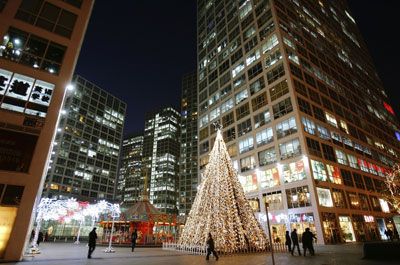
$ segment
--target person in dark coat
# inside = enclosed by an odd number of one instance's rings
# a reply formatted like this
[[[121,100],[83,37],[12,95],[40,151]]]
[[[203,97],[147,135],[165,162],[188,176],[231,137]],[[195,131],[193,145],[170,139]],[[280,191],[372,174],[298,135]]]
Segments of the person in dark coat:
[[[313,238],[316,239],[315,235],[310,231],[310,228],[306,228],[304,233],[302,235],[302,242],[303,246],[304,256],[306,256],[306,251],[308,248],[310,253],[313,257],[315,253],[314,254],[313,242]]]
[[[285,245],[287,246],[288,250],[288,252],[291,252],[291,247],[292,243],[289,233],[289,231],[286,231],[285,238]]]
[[[88,258],[91,258],[91,256],[95,249],[96,245],[96,241],[97,237],[96,228],[93,228],[91,232],[89,234],[89,241],[88,245],[89,247],[88,254]]]
[[[291,252],[292,255],[294,255],[294,251],[296,246],[297,246],[299,256],[301,256],[301,250],[300,252],[299,242],[298,238],[297,229],[294,229],[291,233],[291,238],[293,245]]]
[[[39,231],[41,232],[38,233],[37,246],[39,246],[42,241],[43,243],[43,236],[44,238],[43,233],[44,232]]]
[[[131,236],[131,244],[132,252],[134,252],[134,249],[136,245],[136,241],[138,237],[137,230],[138,229],[135,229]]]
[[[393,231],[389,228],[388,227],[387,233],[388,239],[391,239],[389,240],[393,241]]]
[[[215,250],[214,241],[210,232],[208,235],[207,243],[206,241],[207,245],[207,253],[206,260],[209,260],[209,257],[211,253],[213,254],[217,261],[219,258]]]

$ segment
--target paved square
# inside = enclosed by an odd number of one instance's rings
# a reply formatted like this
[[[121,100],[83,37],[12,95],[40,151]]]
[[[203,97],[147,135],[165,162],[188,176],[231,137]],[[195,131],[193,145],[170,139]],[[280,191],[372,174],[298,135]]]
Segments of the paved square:
[[[195,256],[180,252],[163,250],[160,248],[138,248],[132,253],[129,248],[117,247],[115,253],[104,253],[105,246],[97,246],[92,259],[87,259],[87,248],[85,242],[79,245],[75,245],[71,243],[42,243],[41,246],[42,253],[32,257],[26,257],[24,262],[12,263],[7,264],[32,265],[79,265],[84,264],[107,265],[113,264],[118,265],[130,265],[135,264],[154,265],[158,264],[169,265],[209,265],[213,264],[226,265],[259,265],[272,264],[271,258],[271,254],[247,254],[228,256],[221,256],[220,260],[216,261],[212,256],[208,262],[204,256]],[[362,260],[362,244],[350,244],[348,245],[320,246],[316,246],[316,256],[312,257],[292,256],[287,253],[275,253],[276,265],[290,264],[301,265],[365,265],[400,264],[397,262],[389,262]]]

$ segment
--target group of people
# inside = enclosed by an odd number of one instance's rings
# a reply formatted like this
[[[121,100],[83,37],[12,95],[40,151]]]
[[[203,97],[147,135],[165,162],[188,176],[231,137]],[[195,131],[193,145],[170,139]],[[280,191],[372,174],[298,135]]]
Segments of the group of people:
[[[315,253],[313,245],[313,239],[316,239],[316,237],[310,230],[310,228],[306,228],[302,235],[301,242],[302,240],[303,251],[303,255],[306,256],[306,255],[307,249],[312,257],[316,254]],[[286,231],[285,240],[285,244],[287,247],[289,252],[293,255],[296,247],[297,245],[297,248],[299,256],[301,256],[301,253],[299,244],[299,240],[297,232],[297,229],[293,229],[293,230],[289,235],[289,231]]]

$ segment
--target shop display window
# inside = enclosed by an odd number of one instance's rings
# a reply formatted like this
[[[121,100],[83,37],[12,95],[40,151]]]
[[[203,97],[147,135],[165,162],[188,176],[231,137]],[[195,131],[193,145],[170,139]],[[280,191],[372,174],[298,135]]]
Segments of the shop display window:
[[[376,211],[381,211],[380,203],[377,197],[373,196],[370,196],[371,205],[373,210]]]
[[[314,179],[321,181],[327,181],[327,172],[323,163],[319,161],[311,160],[311,165],[313,173]]]
[[[345,242],[352,242],[356,241],[356,240],[352,224],[350,217],[346,216],[339,216],[339,222],[342,234],[342,236]]]
[[[359,210],[360,208],[361,210],[360,200],[359,196],[355,193],[349,192],[347,192],[350,208]]]
[[[290,189],[286,189],[286,194],[287,198],[288,208],[295,208],[311,206],[311,203],[309,190],[308,186],[301,186],[303,187],[298,187]]]
[[[381,205],[382,212],[389,213],[390,213],[390,209],[388,204],[387,201],[386,201],[383,199],[379,199],[380,207]]]
[[[321,214],[323,227],[324,237],[325,244],[326,243],[333,244],[340,243],[342,242],[337,222],[335,213],[330,213],[322,212]]]
[[[261,188],[268,188],[280,185],[280,179],[279,172],[277,168],[273,168],[261,171],[260,172],[260,176],[259,174],[260,180],[260,184]]]
[[[317,187],[317,192],[319,203],[321,206],[328,207],[333,207],[333,203],[330,190],[329,189],[321,188]]]
[[[258,184],[257,178],[257,174],[255,173],[245,176],[243,176],[239,175],[239,180],[242,185],[244,192],[248,192],[257,191],[258,189],[258,187],[257,182]]]
[[[250,205],[254,212],[260,212],[260,210],[259,199],[257,198],[252,198],[248,199]]]
[[[270,204],[269,205],[268,209],[271,211],[278,210],[283,210],[284,208],[281,191],[275,191],[277,192],[268,193],[263,196],[266,203]]]
[[[342,208],[347,208],[347,205],[346,200],[344,195],[344,191],[339,189],[332,189],[332,194],[334,205],[335,207]]]
[[[327,164],[326,165],[326,166],[330,182],[337,184],[342,184],[342,181],[339,168],[336,166],[331,165]]]
[[[305,179],[306,177],[303,158],[301,160],[287,164],[283,164],[283,171],[282,169],[283,174],[284,182],[288,183]]]
[[[362,211],[363,210],[368,211],[370,210],[368,196],[364,194],[359,194],[361,206]]]

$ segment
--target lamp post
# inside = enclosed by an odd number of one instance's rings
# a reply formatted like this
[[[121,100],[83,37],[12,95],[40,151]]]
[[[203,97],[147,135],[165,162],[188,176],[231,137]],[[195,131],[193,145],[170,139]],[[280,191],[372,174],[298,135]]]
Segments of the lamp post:
[[[267,225],[268,231],[269,239],[271,246],[271,253],[272,261],[272,265],[275,265],[274,252],[273,247],[273,243],[271,235],[270,225],[269,221],[268,208],[269,205],[266,201],[265,205],[267,221]]]

